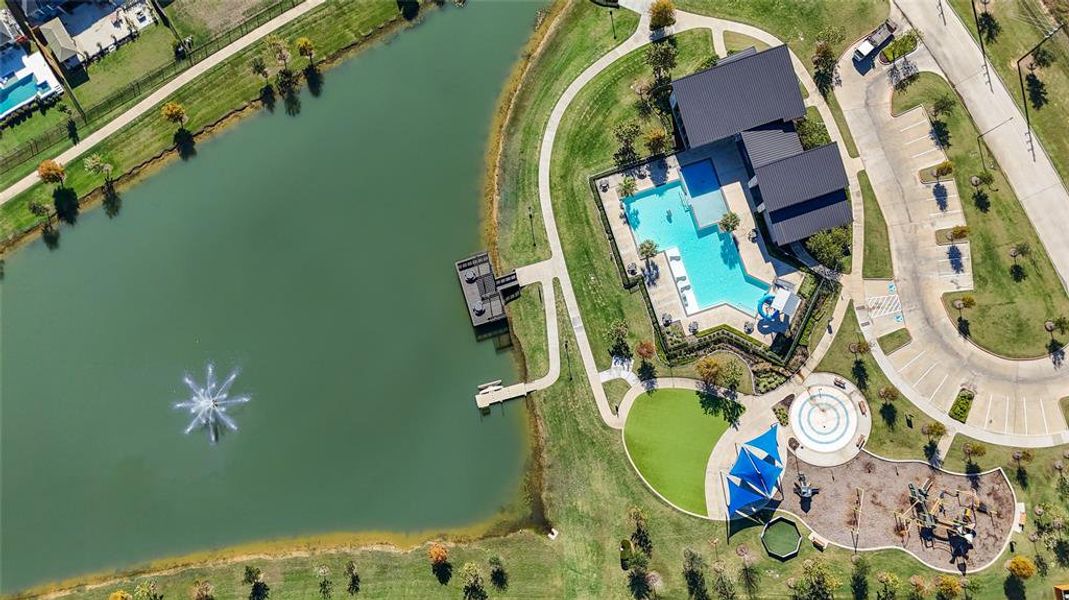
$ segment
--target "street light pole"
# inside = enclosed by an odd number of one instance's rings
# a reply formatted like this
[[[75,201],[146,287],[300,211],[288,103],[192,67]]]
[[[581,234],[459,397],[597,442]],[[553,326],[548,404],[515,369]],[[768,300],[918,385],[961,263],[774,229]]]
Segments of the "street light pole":
[[[976,27],[983,58],[985,74],[989,85],[989,89],[993,90],[991,83],[991,79],[983,32],[981,29],[975,0],[971,0],[971,4],[974,15],[974,22]]]
[[[1026,119],[1029,147],[1034,161],[1035,155],[1033,139],[1033,135],[1030,122],[1029,100],[1025,88],[1023,73],[1021,66],[1023,60],[1027,57],[1031,56],[1036,51],[1048,40],[1065,27],[1065,23],[1063,23],[1048,33],[1032,48],[1017,60],[1017,67],[1022,97],[1022,102]]]

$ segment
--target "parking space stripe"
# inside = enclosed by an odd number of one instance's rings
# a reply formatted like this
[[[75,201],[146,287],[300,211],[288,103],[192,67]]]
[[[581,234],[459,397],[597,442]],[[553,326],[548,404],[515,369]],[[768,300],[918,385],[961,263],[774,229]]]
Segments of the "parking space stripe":
[[[1010,401],[1009,397],[1004,397],[1006,409],[1005,410],[1005,420],[1004,433],[1009,433],[1009,417]]]
[[[990,418],[991,407],[993,403],[993,396],[989,392],[989,401],[985,418],[985,427],[991,423]]]
[[[898,370],[901,372],[907,368],[915,361],[926,353],[926,350],[922,350],[919,354],[909,361]]]
[[[933,401],[934,397],[938,392],[941,388],[949,376],[949,373],[947,373],[933,392],[930,396],[929,399],[930,402]]]
[[[1049,427],[1047,421],[1044,404],[1042,400],[1040,400],[1039,404],[1041,408],[1041,412],[1043,419],[1044,433],[1049,433]]]
[[[924,140],[929,141],[931,140],[931,136],[927,134],[922,136],[921,136],[907,142],[905,143],[908,144],[912,144],[916,142]]]
[[[933,148],[931,149],[917,154],[913,154],[911,158],[915,158],[919,157],[935,152],[939,151],[939,149],[937,148]]]
[[[1027,406],[1025,403],[1025,398],[1022,397],[1022,410],[1024,418],[1024,428],[1026,435],[1028,432],[1028,423]]]
[[[928,122],[927,120],[923,120],[911,125],[906,127],[899,130],[900,132],[904,132],[910,129],[923,125],[927,124]]]
[[[923,380],[935,367],[937,363],[932,363],[928,368],[914,383],[914,385],[918,385],[922,379]]]

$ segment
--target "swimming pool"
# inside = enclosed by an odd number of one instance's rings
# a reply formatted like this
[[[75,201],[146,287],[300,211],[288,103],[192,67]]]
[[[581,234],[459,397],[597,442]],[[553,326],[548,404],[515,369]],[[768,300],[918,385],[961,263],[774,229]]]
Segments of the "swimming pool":
[[[0,118],[7,115],[7,113],[34,98],[38,94],[39,86],[34,75],[30,74],[15,82],[0,88]]]
[[[704,161],[681,168],[683,178],[639,193],[625,200],[626,213],[636,244],[648,239],[653,240],[661,251],[667,251],[670,257],[677,254],[671,249],[676,249],[684,268],[679,270],[680,276],[684,273],[687,278],[678,285],[688,314],[726,303],[752,315],[756,312],[758,302],[769,289],[769,284],[747,275],[732,236],[712,226],[699,227],[691,211],[699,211],[706,219],[715,217],[717,221],[727,210],[712,163]],[[662,278],[674,277],[671,273],[661,273]]]

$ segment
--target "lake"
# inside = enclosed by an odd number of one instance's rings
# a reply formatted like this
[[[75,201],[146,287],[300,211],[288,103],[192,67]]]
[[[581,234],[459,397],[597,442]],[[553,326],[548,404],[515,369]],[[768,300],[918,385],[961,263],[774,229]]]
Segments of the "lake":
[[[47,581],[248,541],[340,531],[377,530],[415,531],[466,525],[491,518],[518,496],[528,451],[525,408],[516,402],[482,417],[472,401],[478,383],[518,377],[511,355],[475,341],[451,263],[479,249],[479,203],[484,151],[495,101],[543,2],[475,2],[464,9],[433,10],[425,22],[327,72],[320,97],[303,92],[300,116],[264,112],[199,145],[194,159],[177,162],[124,193],[121,212],[112,220],[100,209],[87,210],[73,227],[64,226],[56,251],[37,240],[9,256],[0,290],[0,394],[0,591],[9,592]],[[182,376],[201,381],[208,362],[223,376],[239,368],[232,392],[253,398],[230,412],[239,428],[212,445],[203,430],[182,434],[191,418],[172,404],[190,397]]]

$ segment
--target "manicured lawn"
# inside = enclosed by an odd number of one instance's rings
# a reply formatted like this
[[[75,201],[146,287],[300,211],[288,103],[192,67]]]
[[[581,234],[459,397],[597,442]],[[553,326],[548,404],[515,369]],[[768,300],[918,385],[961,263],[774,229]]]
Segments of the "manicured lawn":
[[[879,337],[878,342],[881,348],[885,354],[889,354],[909,343],[912,338],[907,328],[903,327]]]
[[[231,111],[257,98],[263,81],[248,68],[248,61],[256,54],[266,55],[266,45],[263,40],[199,77],[170,97],[186,107],[189,119],[186,127],[191,131],[197,131],[215,122]],[[326,3],[300,19],[282,28],[278,35],[293,42],[299,36],[306,35],[314,41],[321,56],[329,56],[360,39],[363,34],[398,17],[396,4],[367,0],[345,0]],[[94,151],[103,154],[116,166],[116,174],[124,173],[149,158],[174,145],[175,126],[164,120],[156,108],[135,120],[131,125],[98,146]],[[36,199],[46,203],[52,203],[50,186],[37,185],[0,207],[0,237],[9,238],[37,224],[40,220],[28,211],[29,202]],[[89,175],[83,167],[84,156],[66,165],[67,178],[66,184],[80,196],[101,185],[103,180]],[[323,75],[329,81],[329,71]]]
[[[39,136],[44,132],[63,126],[67,120],[67,116],[58,109],[61,104],[71,105],[65,100],[57,104],[43,109],[39,108],[17,122],[12,122],[0,129],[0,155],[6,154],[27,141]]]
[[[624,429],[624,438],[628,453],[645,480],[659,493],[676,506],[700,515],[707,514],[705,495],[706,467],[713,448],[729,424],[720,416],[707,414],[702,410],[697,393],[689,390],[662,389],[639,397],[631,408]]]
[[[619,379],[614,379],[604,384],[605,391],[610,404],[614,409],[618,407],[631,386],[625,380]]]
[[[767,527],[763,534],[762,539],[765,546],[769,551],[777,556],[782,557],[786,556],[795,551],[799,546],[800,535],[798,529],[790,522],[783,520],[778,520]]]
[[[750,47],[754,47],[759,51],[766,49],[770,46],[764,42],[757,39],[737,32],[727,31],[724,35],[725,46],[729,54],[743,50]]]
[[[655,116],[641,117],[635,105],[636,95],[632,88],[636,81],[650,77],[650,71],[644,60],[646,48],[640,48],[619,59],[585,86],[573,101],[558,130],[551,166],[551,187],[556,217],[573,284],[599,369],[606,369],[610,364],[609,325],[617,320],[626,321],[631,331],[629,338],[632,348],[639,340],[654,340],[653,327],[640,293],[630,293],[623,288],[588,181],[591,175],[613,167],[612,157],[617,145],[612,133],[614,126],[631,121],[640,123],[643,130],[661,123]],[[707,30],[691,30],[674,37],[678,52],[678,65],[672,76],[677,77],[697,70],[700,64],[712,54],[712,40]],[[639,152],[646,152],[639,141]]]
[[[192,36],[196,45],[236,26],[251,15],[273,4],[277,0],[229,0],[222,2],[215,0],[176,0],[166,6],[165,11],[182,37]]]
[[[1024,110],[1019,77],[1016,65],[1018,59],[1034,47],[1055,24],[1044,9],[1040,0],[1015,0],[1011,2],[992,2],[985,8],[996,17],[1002,31],[993,43],[987,43],[986,48],[996,71],[1020,107]],[[1055,61],[1051,66],[1037,70],[1036,75],[1046,84],[1047,104],[1038,109],[1029,106],[1032,126],[1063,180],[1069,186],[1069,136],[1065,136],[1065,126],[1069,108],[1069,44],[1062,30],[1043,46],[1054,53]],[[950,4],[972,34],[977,36],[970,0],[950,0]],[[1028,76],[1028,59],[1022,62],[1023,75]]]
[[[1030,506],[1040,502],[1055,502],[1059,500],[1056,488],[1054,484],[1057,480],[1057,472],[1053,467],[1054,463],[1061,460],[1065,466],[1069,464],[1063,453],[1069,450],[1069,444],[1047,448],[1033,449],[1034,457],[1032,463],[1022,462],[1023,473],[1018,471],[1018,464],[1013,458],[1014,448],[981,443],[964,435],[957,435],[954,440],[945,458],[944,467],[957,472],[967,472],[965,456],[962,450],[965,443],[984,445],[986,452],[983,457],[972,457],[975,463],[982,472],[997,467],[1002,467],[1014,486],[1019,501],[1023,501]],[[1069,497],[1059,499],[1065,504],[1065,508],[1069,510]]]
[[[87,67],[88,79],[74,87],[74,93],[84,108],[88,109],[147,74],[174,61],[174,35],[163,25],[157,24],[142,31],[137,40],[125,44]]]
[[[982,188],[986,201],[975,197],[969,178],[983,171],[975,141],[978,133],[963,105],[959,101],[953,113],[944,117],[950,135],[947,156],[955,164],[954,175],[968,227],[975,290],[969,293],[975,297],[977,306],[965,313],[969,334],[975,343],[997,354],[1015,358],[1037,357],[1047,354],[1050,337],[1043,327],[1046,320],[1069,314],[1069,299],[1029,219],[1003,175],[998,169],[994,169],[995,183],[989,188]],[[896,114],[920,104],[930,109],[933,100],[942,94],[954,94],[944,80],[933,74],[924,73],[903,92],[896,92],[892,99],[892,109]],[[1011,272],[1015,264],[1009,253],[1010,248],[1023,241],[1031,247],[1031,256],[1018,258],[1024,277],[1016,282]],[[955,293],[944,296],[950,318],[957,318],[957,311],[952,308],[953,301],[967,293]],[[984,150],[989,167],[992,161],[990,151]]]
[[[865,447],[870,451],[889,458],[919,458],[923,456],[923,449],[928,440],[919,430],[930,420],[904,397],[886,405],[878,396],[880,388],[893,387],[870,353],[855,358],[848,347],[862,337],[852,302],[827,353],[814,371],[835,373],[851,381],[858,386],[868,401],[869,408],[873,415],[871,432]]]
[[[754,25],[775,35],[789,46],[812,73],[811,61],[820,32],[830,28],[841,28],[843,41],[834,46],[837,55],[844,53],[850,44],[878,26],[889,15],[889,3],[884,0],[812,0],[804,2],[785,2],[781,0],[679,0],[676,4],[680,10],[719,17]],[[829,94],[827,100],[850,156],[857,157],[858,151],[834,94]]]
[[[864,249],[862,273],[864,278],[888,279],[893,278],[893,264],[890,245],[888,227],[866,172],[862,170],[858,174],[864,205]]]

